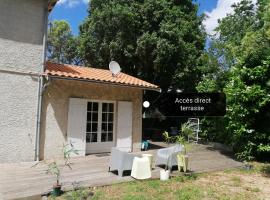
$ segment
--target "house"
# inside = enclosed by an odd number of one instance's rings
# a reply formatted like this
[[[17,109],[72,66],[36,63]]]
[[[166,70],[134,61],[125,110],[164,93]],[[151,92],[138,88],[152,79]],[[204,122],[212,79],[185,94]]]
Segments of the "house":
[[[0,6],[1,10],[0,15],[0,133],[0,162],[31,161],[56,157],[61,155],[63,143],[72,143],[81,156],[91,153],[108,152],[112,146],[117,146],[127,151],[136,151],[140,149],[142,130],[142,100],[143,90],[159,90],[159,87],[123,73],[113,76],[111,72],[107,70],[51,63],[46,61],[47,18],[49,13],[58,0],[0,0]]]
[[[115,76],[108,70],[59,64],[47,62],[45,73],[44,73],[47,80],[43,98],[42,118],[41,147],[44,151],[41,153],[41,157],[45,159],[61,153],[61,148],[66,141],[73,144],[75,149],[79,150],[79,155],[84,155],[92,153],[110,152],[111,147],[116,146],[126,151],[137,151],[141,149],[142,123],[142,104],[143,90],[160,90],[157,86],[128,75],[121,72]]]

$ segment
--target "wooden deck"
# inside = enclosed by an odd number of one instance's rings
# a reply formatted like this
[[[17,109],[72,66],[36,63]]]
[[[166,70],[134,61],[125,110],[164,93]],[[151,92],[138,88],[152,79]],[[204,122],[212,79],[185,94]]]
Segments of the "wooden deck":
[[[0,199],[15,199],[19,198],[32,199],[40,199],[40,195],[49,192],[54,181],[54,177],[46,174],[47,167],[44,162],[37,163],[33,162],[28,162],[24,163],[0,164]],[[128,181],[133,181],[134,179],[128,175],[123,177],[117,175],[108,171],[109,154],[99,154],[95,155],[91,155],[84,157],[76,158],[72,159],[72,170],[67,167],[64,168],[61,177],[61,183],[63,184],[64,190],[68,190],[77,187],[87,186],[88,187],[110,185],[110,184]],[[189,170],[193,172],[204,172],[222,170],[227,168],[240,167],[242,164],[234,160],[228,156],[208,146],[202,145],[197,145],[196,150],[189,153]],[[159,178],[159,168],[155,168],[152,172],[152,178]],[[155,155],[156,151],[154,149],[146,152],[151,153]],[[173,174],[176,175],[178,171],[174,171]],[[144,151],[139,153],[145,153]]]

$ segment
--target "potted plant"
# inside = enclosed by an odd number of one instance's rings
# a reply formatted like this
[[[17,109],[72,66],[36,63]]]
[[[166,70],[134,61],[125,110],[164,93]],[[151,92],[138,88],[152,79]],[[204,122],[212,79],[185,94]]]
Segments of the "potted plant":
[[[193,133],[193,129],[191,128],[191,124],[188,122],[181,124],[181,128],[178,135],[175,138],[175,139],[177,143],[182,145],[184,150],[183,151],[184,154],[188,153],[187,152],[188,139]]]
[[[48,169],[46,170],[46,174],[50,174],[56,177],[56,181],[53,185],[53,190],[51,194],[54,196],[60,196],[62,192],[61,187],[62,189],[62,186],[60,182],[60,174],[61,176],[60,164],[55,161],[52,161],[52,162],[48,164]],[[71,169],[70,155],[73,153],[78,154],[78,151],[74,149],[73,145],[71,144],[66,144],[68,145],[63,145],[63,151],[64,163],[64,167],[67,166]]]
[[[53,189],[52,194],[54,196],[60,196],[61,192],[60,176],[60,172],[59,165],[55,162],[57,161],[54,161],[48,165],[48,168],[46,172],[48,174],[50,174],[56,177],[56,181],[53,185]]]
[[[183,167],[184,172],[186,172],[188,164],[188,156],[186,155],[187,153],[187,147],[188,143],[187,138],[193,134],[193,129],[192,131],[191,124],[187,122],[181,125],[181,129],[179,133],[179,135],[175,136],[175,139],[176,143],[181,144],[183,148],[183,151],[177,155],[178,167],[178,168],[180,172],[180,167]]]
[[[174,136],[170,136],[168,132],[166,131],[162,134],[165,140],[165,141],[168,145],[173,144],[179,144],[183,147],[183,151],[177,155],[178,166],[183,166],[184,170],[185,171],[186,171],[188,164],[188,158],[186,154],[187,149],[187,145],[188,141],[187,138],[193,134],[193,131],[191,127],[191,124],[187,122],[181,125],[181,130],[180,130],[178,135]],[[166,157],[167,157],[165,169],[161,169],[160,172],[160,180],[168,180],[170,176],[170,170],[168,169],[169,163],[169,162],[171,158],[167,155]],[[175,149],[174,153],[176,151]]]
[[[165,169],[161,169],[160,172],[160,180],[168,180],[170,176],[170,170],[168,168],[169,161],[169,157],[167,155],[167,159]],[[167,131],[166,131],[162,134],[164,138],[166,143],[169,145],[172,139],[172,138]]]

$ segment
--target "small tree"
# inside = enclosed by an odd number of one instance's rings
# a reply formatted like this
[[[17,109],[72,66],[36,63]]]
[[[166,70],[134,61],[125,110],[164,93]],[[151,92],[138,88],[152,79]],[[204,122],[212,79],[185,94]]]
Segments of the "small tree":
[[[47,48],[47,56],[48,60],[59,63],[70,64],[76,64],[76,65],[81,63],[81,60],[78,55],[78,51],[77,46],[79,46],[79,41],[77,37],[73,35],[70,26],[68,22],[64,20],[56,20],[51,23],[50,24],[48,35]]]
[[[191,124],[188,122],[181,124],[181,130],[179,131],[179,135],[175,136],[175,142],[182,145],[184,149],[184,154],[186,154],[187,147],[188,143],[188,139],[192,134],[193,136],[193,129],[191,128]]]
[[[166,131],[162,133],[163,136],[165,140],[166,144],[168,144],[169,145],[172,141],[172,136],[169,136],[169,133]],[[167,157],[166,164],[165,169],[166,170],[168,170],[169,158],[168,154]]]
[[[60,168],[60,164],[58,163],[54,160],[54,161],[48,164],[48,169],[46,170],[46,174],[50,174],[56,177],[56,183],[54,184],[54,188],[61,188],[60,180],[61,172]],[[64,166],[68,166],[71,170],[71,164],[70,160],[72,152],[73,153],[78,154],[78,151],[74,148],[72,144],[71,143],[69,144],[63,145],[63,153],[64,161]]]
[[[56,181],[55,186],[59,186],[60,184],[60,170],[58,164],[57,165],[56,161],[54,161],[48,165],[48,168],[46,172],[48,174],[50,174],[56,177]]]

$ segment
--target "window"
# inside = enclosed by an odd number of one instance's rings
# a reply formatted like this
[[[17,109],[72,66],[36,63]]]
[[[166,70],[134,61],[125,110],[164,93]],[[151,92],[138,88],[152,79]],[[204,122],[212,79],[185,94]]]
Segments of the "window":
[[[96,102],[88,102],[87,107],[87,123],[86,132],[86,142],[89,143],[97,142],[98,137],[98,103]]]
[[[113,103],[102,103],[102,125],[101,138],[101,142],[113,141],[113,130],[114,112],[114,107]]]
[[[108,142],[112,142],[113,140],[114,120],[114,103],[100,102],[88,102],[87,109],[87,114],[86,135],[86,141],[87,143]]]

